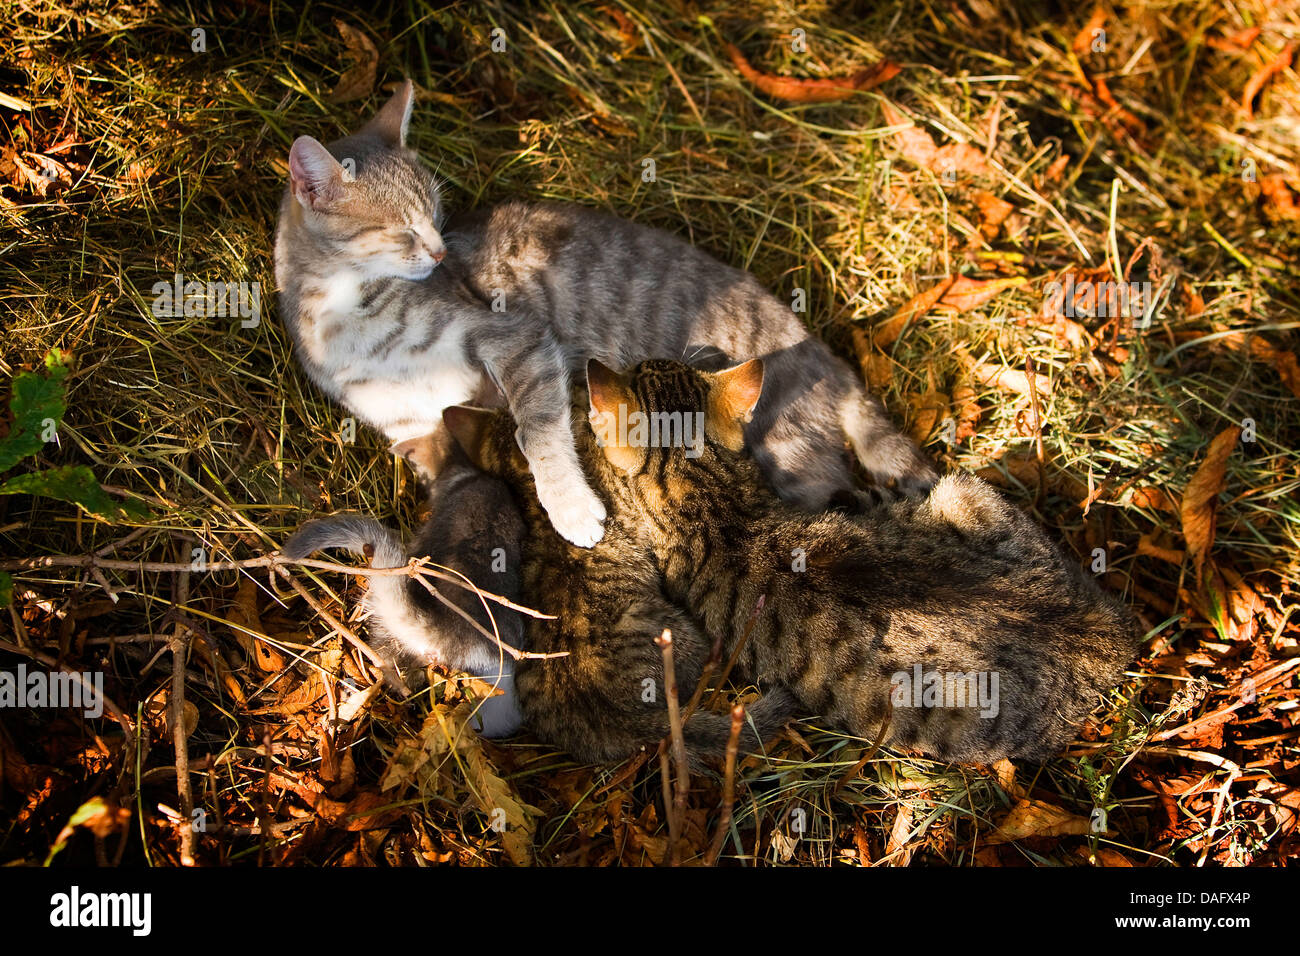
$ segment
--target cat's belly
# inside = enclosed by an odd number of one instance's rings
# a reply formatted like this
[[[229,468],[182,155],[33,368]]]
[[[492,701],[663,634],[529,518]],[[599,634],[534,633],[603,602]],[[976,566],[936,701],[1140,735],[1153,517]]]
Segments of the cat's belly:
[[[463,335],[458,323],[452,323],[430,346],[418,351],[398,344],[380,360],[362,363],[343,386],[342,399],[349,408],[380,429],[394,443],[425,436],[442,426],[442,410],[452,405],[471,402],[482,396],[486,375],[467,361],[462,347]]]

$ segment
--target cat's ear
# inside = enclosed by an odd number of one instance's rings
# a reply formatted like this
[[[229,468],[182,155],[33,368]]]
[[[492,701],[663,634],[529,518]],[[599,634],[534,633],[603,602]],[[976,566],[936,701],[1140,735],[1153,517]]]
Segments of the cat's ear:
[[[301,136],[292,143],[289,158],[290,182],[292,192],[296,199],[307,208],[318,209],[340,198],[343,193],[344,169],[322,144],[308,136]]]
[[[461,405],[455,405],[445,408],[442,414],[443,421],[454,439],[464,452],[474,466],[482,470],[487,470],[486,446],[490,433],[490,426],[497,413],[492,410]]]
[[[414,103],[414,85],[410,79],[405,79],[393,95],[363,129],[362,132],[372,134],[390,147],[404,147]]]
[[[742,425],[752,420],[753,412],[761,396],[764,373],[763,360],[755,359],[713,375],[709,395],[706,427],[720,444],[733,451],[742,450],[744,443]]]
[[[626,423],[633,414],[639,412],[640,408],[628,376],[613,370],[593,358],[588,361],[586,373],[589,398],[589,420],[599,446],[613,467],[625,472],[633,472],[644,462],[645,449],[627,444]]]

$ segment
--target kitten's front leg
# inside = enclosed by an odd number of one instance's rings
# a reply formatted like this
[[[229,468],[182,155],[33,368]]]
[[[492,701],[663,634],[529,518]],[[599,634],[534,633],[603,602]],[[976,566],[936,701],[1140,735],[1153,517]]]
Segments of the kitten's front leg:
[[[518,324],[486,336],[478,343],[478,356],[505,397],[517,425],[516,439],[534,478],[537,496],[557,533],[580,547],[591,547],[603,537],[606,509],[586,480],[576,451],[571,426],[569,380],[562,350],[550,332],[539,325]]]

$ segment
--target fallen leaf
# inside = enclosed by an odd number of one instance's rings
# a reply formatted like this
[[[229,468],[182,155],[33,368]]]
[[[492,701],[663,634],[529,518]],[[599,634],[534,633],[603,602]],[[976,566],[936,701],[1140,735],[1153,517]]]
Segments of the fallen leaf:
[[[884,117],[888,125],[905,127],[894,133],[894,143],[904,158],[918,166],[928,169],[942,175],[946,173],[954,175],[959,172],[990,177],[992,171],[983,153],[971,145],[962,143],[948,144],[938,148],[932,137],[886,100],[881,103]]]
[[[986,386],[1015,392],[1027,397],[1031,395],[1031,390],[1028,373],[1020,370],[987,362],[973,362],[969,367],[970,374],[974,380]],[[1050,379],[1041,374],[1034,373],[1034,393],[1041,397],[1049,394],[1051,390]]]
[[[1059,807],[1037,800],[1022,798],[1009,812],[986,842],[994,845],[1012,842],[1031,837],[1054,837],[1089,834],[1092,830],[1091,821],[1087,818],[1074,815]]]
[[[336,18],[334,24],[345,44],[344,59],[351,64],[343,73],[334,89],[327,98],[328,102],[341,103],[369,96],[375,86],[379,56],[378,51],[373,42],[365,33],[340,19]]]
[[[1270,79],[1290,66],[1295,46],[1294,42],[1290,42],[1271,60],[1257,71],[1248,81],[1243,91],[1241,108],[1248,119],[1253,117],[1254,108],[1253,103],[1255,99]]]
[[[1076,55],[1082,56],[1090,51],[1097,31],[1104,29],[1108,16],[1106,11],[1101,4],[1095,4],[1090,19],[1076,35],[1072,43],[1071,48]]]
[[[772,97],[798,103],[822,103],[842,100],[859,91],[871,90],[902,72],[901,67],[887,59],[858,71],[850,76],[810,79],[765,73],[753,67],[735,45],[727,43],[726,50],[738,72],[765,94]]]
[[[1283,221],[1293,221],[1300,220],[1300,205],[1297,205],[1294,195],[1282,174],[1275,173],[1264,176],[1259,182],[1261,197],[1265,201],[1264,212],[1272,219]]]
[[[923,317],[939,302],[953,285],[955,281],[955,277],[949,277],[929,289],[915,295],[890,318],[874,327],[871,332],[871,342],[878,348],[885,348],[893,343],[910,323]]]
[[[1002,225],[1015,208],[1011,203],[1006,202],[987,190],[981,190],[974,193],[973,197],[980,213],[980,230],[986,239],[992,240],[996,237]]]
[[[1232,426],[1217,434],[1211,442],[1205,458],[1188,484],[1180,506],[1180,517],[1188,554],[1193,558],[1198,582],[1203,580],[1203,567],[1214,542],[1218,497],[1224,486],[1227,461],[1238,442],[1241,432],[1240,426]]]
[[[1026,286],[1029,280],[1022,276],[987,279],[978,279],[959,276],[943,294],[938,304],[940,308],[950,308],[960,312],[967,312],[975,309],[986,303],[1005,291]]]
[[[1212,48],[1228,53],[1239,55],[1246,52],[1262,32],[1260,27],[1250,27],[1229,35],[1214,36],[1206,39],[1206,44]]]
[[[1129,503],[1134,507],[1177,513],[1179,509],[1177,504],[1169,493],[1162,488],[1151,486],[1133,488]]]

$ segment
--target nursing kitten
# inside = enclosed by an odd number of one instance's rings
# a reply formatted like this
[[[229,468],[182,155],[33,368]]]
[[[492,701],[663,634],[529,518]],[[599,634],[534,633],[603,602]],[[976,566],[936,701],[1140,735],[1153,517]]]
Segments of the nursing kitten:
[[[659,574],[668,606],[698,622],[705,640],[720,638],[730,654],[762,596],[766,601],[739,659],[737,677],[792,694],[802,712],[822,715],[855,735],[874,737],[892,706],[887,741],[949,760],[991,762],[1004,758],[1041,760],[1061,750],[1136,653],[1138,638],[1125,611],[1055,547],[1031,520],[989,486],[966,474],[947,475],[924,499],[889,503],[858,519],[837,513],[810,515],[779,500],[744,450],[745,423],[763,391],[763,363],[754,361],[714,375],[673,362],[651,361],[622,376],[593,361],[588,370],[593,431],[580,444],[589,473],[605,498],[612,520],[648,560],[644,574]],[[495,441],[481,441],[465,421],[472,413],[449,409],[448,420],[474,462],[529,495],[523,461],[501,455],[504,412],[479,412]],[[626,428],[636,416],[678,426],[671,436],[685,436],[688,419],[703,424],[704,441],[653,441]],[[518,692],[526,716],[538,707],[525,686],[521,667]],[[555,662],[540,661],[531,668],[540,676]],[[534,595],[533,580],[525,570],[525,594]]]
[[[436,555],[435,562],[460,573],[481,589],[517,599],[520,591],[520,552],[524,526],[510,491],[502,482],[484,476],[455,449],[430,487],[430,516],[409,546],[404,546],[398,534],[370,517],[343,515],[308,521],[282,547],[282,555],[296,561],[320,550],[339,548],[370,558],[372,568],[404,567],[410,558]],[[420,582],[407,576],[370,576],[365,600],[373,648],[398,665],[441,663],[460,669],[497,687],[502,692],[483,701],[475,711],[481,733],[492,738],[516,733],[521,721],[514,689],[514,660],[428,591]],[[429,579],[442,595],[507,644],[520,649],[524,646],[523,616],[457,585]]]
[[[303,367],[319,388],[383,432],[429,476],[438,469],[447,444],[439,413],[492,383],[502,392],[517,425],[516,436],[534,477],[540,503],[557,530],[571,542],[588,547],[600,539],[606,510],[583,476],[569,422],[569,376],[591,356],[621,367],[651,356],[672,354],[712,370],[760,355],[767,364],[768,388],[745,432],[767,477],[784,498],[807,508],[821,508],[833,494],[853,488],[845,441],[874,480],[914,493],[930,486],[936,473],[912,443],[893,429],[880,404],[866,394],[852,370],[806,331],[791,308],[766,292],[752,276],[719,262],[675,236],[577,206],[509,203],[466,219],[445,234],[438,185],[405,141],[414,97],[409,80],[359,133],[326,146],[307,136],[296,139],[289,154],[290,182],[281,206],[275,253],[281,310]]]
[[[508,413],[456,406],[443,413],[449,428],[480,468],[504,477],[517,492],[526,527],[522,555],[522,594],[529,605],[556,619],[525,619],[527,649],[531,652],[568,654],[550,659],[523,659],[516,664],[515,687],[526,725],[538,738],[560,747],[582,761],[596,763],[619,761],[643,746],[651,746],[670,733],[662,653],[655,641],[666,627],[672,631],[674,670],[683,707],[696,687],[713,645],[691,616],[664,597],[661,575],[640,540],[641,530],[617,514],[608,521],[603,539],[589,549],[566,542],[554,529],[537,499],[534,478],[515,438],[515,425]],[[730,732],[730,717],[698,709],[682,726],[691,762],[723,754]],[[748,751],[793,715],[793,698],[777,690],[751,706],[741,740]],[[579,447],[591,445],[589,430],[579,431]],[[586,447],[585,460],[602,461],[594,448]],[[574,410],[578,425],[582,427],[580,407]]]

